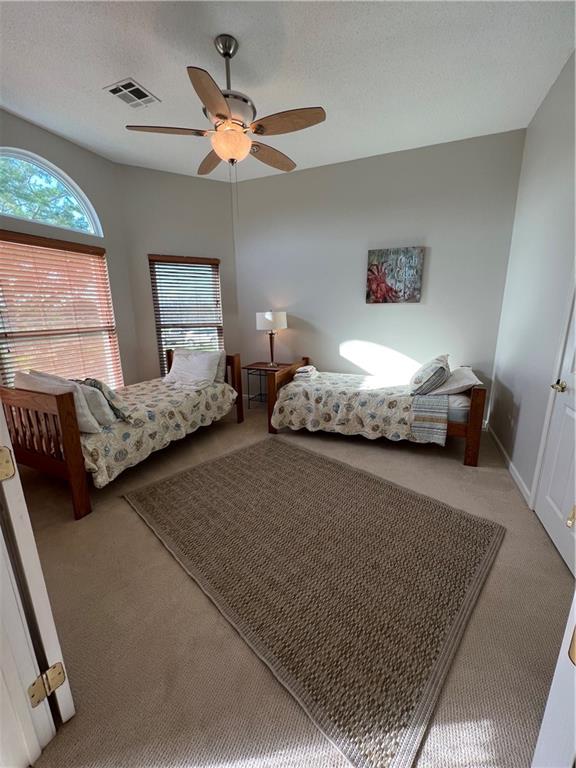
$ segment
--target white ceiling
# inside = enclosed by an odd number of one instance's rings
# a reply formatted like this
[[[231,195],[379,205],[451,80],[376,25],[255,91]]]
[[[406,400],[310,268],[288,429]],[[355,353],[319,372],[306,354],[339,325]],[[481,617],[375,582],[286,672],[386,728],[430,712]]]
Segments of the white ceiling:
[[[209,148],[208,139],[131,133],[123,129],[126,123],[159,124],[202,128],[208,126],[184,68],[190,64],[208,69],[223,88],[224,66],[211,41],[220,32],[234,33],[241,45],[232,65],[232,87],[247,93],[254,100],[260,116],[293,107],[323,105],[327,112],[327,122],[299,133],[272,137],[267,142],[291,156],[300,169],[525,127],[573,49],[574,10],[572,2],[4,2],[0,4],[1,104],[8,110],[117,162],[192,175]],[[130,76],[162,100],[147,108],[131,109],[102,88]],[[251,157],[238,166],[238,179],[256,178],[276,172]],[[223,164],[210,178],[228,179],[228,170]]]

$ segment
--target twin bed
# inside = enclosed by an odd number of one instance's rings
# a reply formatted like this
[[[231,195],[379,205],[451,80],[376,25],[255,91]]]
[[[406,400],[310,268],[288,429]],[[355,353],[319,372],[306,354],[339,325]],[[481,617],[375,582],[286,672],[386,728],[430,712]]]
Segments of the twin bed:
[[[308,357],[300,362],[268,373],[268,429],[273,434],[283,428],[333,432],[349,435],[361,435],[369,439],[384,437],[392,441],[407,440],[414,442],[444,444],[447,436],[463,438],[465,442],[464,465],[477,467],[485,403],[486,391],[483,386],[473,386],[457,395],[411,395],[408,386],[389,387],[382,384],[376,377],[347,374],[321,373],[309,379],[299,377],[297,371],[300,366],[309,363]]]
[[[125,387],[118,391],[130,407],[131,421],[119,420],[95,434],[80,433],[72,393],[50,394],[6,387],[0,387],[0,394],[16,460],[20,463],[67,480],[70,487],[75,518],[80,519],[91,511],[88,477],[92,476],[94,485],[99,488],[104,487],[126,469],[140,463],[152,453],[165,447],[170,443],[220,419],[235,406],[237,422],[243,422],[243,408],[240,355],[226,355],[226,382],[216,382],[202,389],[187,388],[157,379]],[[167,350],[168,369],[172,362],[172,350]]]
[[[104,487],[126,469],[140,463],[152,453],[222,418],[235,406],[237,423],[243,422],[243,408],[240,355],[226,355],[226,378],[201,389],[190,388],[158,379],[129,386],[118,391],[130,407],[130,422],[119,420],[93,434],[80,433],[72,393],[50,394],[0,386],[0,394],[17,462],[68,480],[75,518],[79,519],[91,511],[88,478],[91,474],[95,487]],[[459,437],[465,440],[464,464],[477,467],[486,393],[484,386],[474,386],[459,395],[411,396],[407,387],[386,387],[372,377],[344,374],[322,373],[307,380],[295,374],[299,367],[309,363],[308,357],[289,366],[267,372],[268,410],[268,431],[274,434],[281,428],[317,430],[375,438],[444,444],[447,436]],[[172,365],[173,351],[167,350],[168,370]]]

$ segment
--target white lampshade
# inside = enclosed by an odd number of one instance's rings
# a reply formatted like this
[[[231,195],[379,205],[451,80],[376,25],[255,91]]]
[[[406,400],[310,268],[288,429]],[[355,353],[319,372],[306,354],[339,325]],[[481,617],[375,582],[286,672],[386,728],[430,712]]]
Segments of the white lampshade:
[[[274,331],[287,328],[287,316],[285,311],[265,311],[265,312],[256,312],[256,326],[257,330],[270,331]]]
[[[246,158],[250,151],[252,144],[251,140],[246,136],[241,127],[230,121],[226,121],[217,128],[215,133],[211,134],[211,142],[213,149],[219,158],[227,162],[233,161],[238,162]]]

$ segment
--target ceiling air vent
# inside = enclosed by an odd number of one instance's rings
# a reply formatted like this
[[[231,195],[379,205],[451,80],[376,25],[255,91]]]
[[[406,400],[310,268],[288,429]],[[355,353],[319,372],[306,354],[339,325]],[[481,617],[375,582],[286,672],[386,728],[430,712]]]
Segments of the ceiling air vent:
[[[160,100],[136,82],[133,78],[129,78],[106,87],[105,89],[114,96],[120,99],[131,107],[136,108],[149,105]]]

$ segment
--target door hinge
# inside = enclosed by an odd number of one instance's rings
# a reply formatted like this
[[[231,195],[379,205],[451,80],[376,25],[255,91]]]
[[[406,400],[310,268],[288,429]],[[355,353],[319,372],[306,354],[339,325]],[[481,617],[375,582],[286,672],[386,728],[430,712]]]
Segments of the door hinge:
[[[11,478],[15,475],[15,467],[10,450],[5,446],[0,446],[0,482]]]
[[[45,672],[38,676],[28,688],[28,695],[30,699],[32,708],[38,706],[46,697],[50,695],[65,682],[66,676],[63,665],[60,661],[53,665]]]
[[[559,379],[557,379],[555,383],[550,385],[552,389],[553,389],[557,392],[562,393],[566,392],[568,385],[566,381]]]

